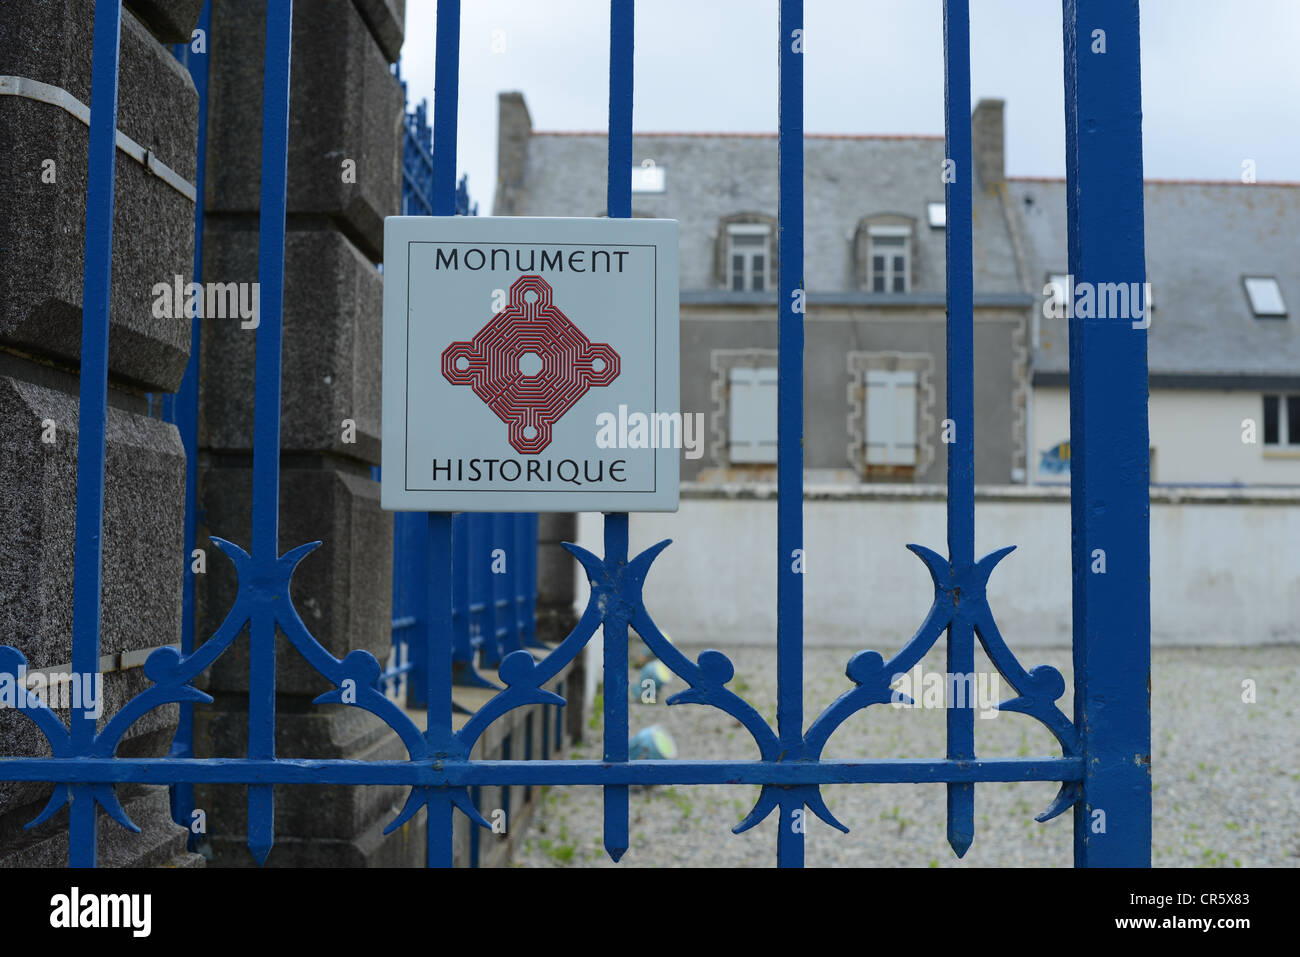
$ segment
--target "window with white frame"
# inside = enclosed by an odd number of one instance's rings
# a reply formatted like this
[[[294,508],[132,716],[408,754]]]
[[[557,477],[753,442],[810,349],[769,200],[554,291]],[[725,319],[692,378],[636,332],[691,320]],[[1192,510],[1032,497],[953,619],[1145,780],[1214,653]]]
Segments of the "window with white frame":
[[[1265,394],[1263,398],[1263,442],[1266,447],[1300,449],[1300,394]]]
[[[754,463],[759,464],[775,463],[777,459],[777,394],[778,372],[776,367],[736,367],[729,369],[728,433],[729,461],[738,464]]]
[[[1243,281],[1253,314],[1257,317],[1286,317],[1287,311],[1277,279],[1273,277],[1259,277],[1245,276]]]
[[[734,291],[766,291],[770,285],[768,281],[769,269],[770,227],[765,224],[735,224],[728,226],[728,288]]]
[[[869,368],[866,372],[866,463],[868,467],[882,465],[915,465],[917,461],[917,410],[918,376],[914,369],[887,370]]]
[[[868,227],[868,264],[870,280],[870,291],[878,293],[902,293],[910,290],[910,243],[911,229],[906,226],[895,226],[880,225]]]

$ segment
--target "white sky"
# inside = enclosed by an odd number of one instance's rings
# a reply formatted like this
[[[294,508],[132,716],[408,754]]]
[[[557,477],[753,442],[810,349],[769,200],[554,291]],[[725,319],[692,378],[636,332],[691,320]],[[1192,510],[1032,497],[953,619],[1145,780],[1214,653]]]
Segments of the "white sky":
[[[1144,175],[1154,178],[1240,179],[1244,159],[1254,160],[1259,181],[1300,180],[1300,0],[1142,0]],[[537,130],[605,130],[607,125],[609,0],[462,0],[458,172],[469,172],[469,189],[482,214],[490,214],[496,174],[497,92],[522,90]],[[774,131],[777,123],[777,0],[639,0],[636,6],[635,131]],[[806,0],[805,129],[811,133],[943,133],[942,3],[938,0]],[[1064,176],[1064,142],[1061,9],[1060,0],[972,0],[972,96],[1005,98],[1009,175]],[[407,0],[402,69],[411,103],[432,98],[437,0]]]

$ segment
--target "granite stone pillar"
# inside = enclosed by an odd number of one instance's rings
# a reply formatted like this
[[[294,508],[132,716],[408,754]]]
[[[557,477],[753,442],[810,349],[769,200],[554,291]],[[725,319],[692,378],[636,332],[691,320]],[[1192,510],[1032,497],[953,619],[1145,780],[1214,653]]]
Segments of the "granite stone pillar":
[[[94,0],[26,0],[0,5],[0,73],[27,81],[17,95],[0,96],[0,345],[0,556],[0,642],[23,651],[29,668],[70,672],[82,296],[88,130],[76,111],[56,102],[65,94],[84,106],[90,101]],[[103,549],[101,660],[104,693],[100,729],[125,702],[151,684],[140,667],[149,650],[181,640],[185,454],[175,427],[151,417],[145,394],[176,391],[190,352],[188,320],[158,318],[152,309],[154,284],[192,273],[194,204],[187,196],[119,148],[116,158]],[[191,33],[201,2],[172,3],[128,3],[121,31],[118,128],[187,183],[194,180],[198,98],[189,77],[164,44]],[[131,834],[104,816],[99,825],[99,864],[106,866],[190,866],[203,860],[185,851],[186,831],[171,822],[167,787],[118,784],[116,794],[142,833]],[[52,784],[0,782],[0,866],[61,866],[68,860],[67,810],[32,831],[22,830],[49,798]],[[117,753],[122,756],[166,755],[177,725],[175,704],[152,710],[130,728]],[[45,736],[19,711],[0,709],[0,755],[49,755]]]
[[[283,329],[280,551],[319,539],[324,544],[302,561],[292,585],[293,604],[316,639],[337,658],[362,648],[385,660],[390,646],[393,528],[392,515],[381,510],[370,467],[380,462],[382,276],[376,266],[382,255],[382,219],[399,211],[403,95],[388,66],[400,52],[405,5],[399,0],[299,0],[294,4]],[[212,16],[204,280],[225,283],[256,282],[265,4],[259,0],[214,0]],[[203,324],[200,390],[200,544],[212,533],[246,547],[250,541],[255,331],[233,318]],[[406,799],[405,787],[276,787],[275,843],[266,865],[388,866],[424,863],[424,813],[390,836],[381,833]],[[374,717],[355,708],[311,703],[331,686],[281,636],[277,644],[277,756],[365,760],[402,759],[407,753],[394,733]],[[216,700],[197,715],[196,752],[201,756],[244,756],[247,752],[248,644],[246,634],[211,668],[206,689]],[[246,787],[197,787],[196,801],[208,814],[213,865],[252,866],[246,845]],[[237,587],[232,565],[210,546],[208,572],[198,584],[198,641],[212,633],[233,603]]]

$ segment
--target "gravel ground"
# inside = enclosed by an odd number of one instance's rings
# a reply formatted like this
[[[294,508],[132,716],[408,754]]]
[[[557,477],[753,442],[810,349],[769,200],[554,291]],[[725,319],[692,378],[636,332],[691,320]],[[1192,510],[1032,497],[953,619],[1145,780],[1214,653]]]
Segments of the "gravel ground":
[[[1300,866],[1300,734],[1294,690],[1300,683],[1300,647],[1225,649],[1159,649],[1153,652],[1153,861],[1156,866]],[[906,867],[1071,866],[1073,816],[1068,812],[1043,825],[1032,819],[1052,801],[1059,785],[1049,782],[976,785],[975,843],[959,861],[945,841],[945,797],[943,785],[833,785],[821,789],[830,810],[851,829],[846,836],[808,814],[807,866],[895,866]],[[631,790],[630,845],[621,866],[676,867],[762,867],[775,865],[776,813],[742,836],[729,831],[748,812],[760,789],[754,786],[678,786]],[[601,847],[602,808],[599,788],[547,788],[515,866],[613,866]],[[879,704],[846,720],[826,747],[825,758],[934,757],[944,754],[944,719],[942,709],[897,710]],[[740,724],[715,709],[691,705],[665,706],[661,701],[685,686],[676,675],[655,704],[630,703],[632,732],[656,723],[672,734],[681,759],[757,759],[757,749]],[[976,722],[976,748],[981,756],[1058,755],[1054,738],[1032,718],[1009,713]],[[747,699],[775,726],[775,657],[771,648],[729,648],[738,675],[729,686]],[[807,722],[850,685],[843,673],[850,649],[808,649],[805,659],[805,711]],[[1072,715],[1069,649],[1016,650],[1023,665],[1052,664],[1065,675],[1068,689],[1058,705]],[[598,704],[584,744],[568,756],[598,759],[602,732]],[[1257,703],[1242,703],[1242,683],[1247,677],[1257,684]],[[943,671],[942,651],[935,651],[923,663],[927,671]],[[993,671],[977,647],[976,671]],[[1005,682],[998,700],[1011,697]],[[683,647],[693,659],[702,649]]]

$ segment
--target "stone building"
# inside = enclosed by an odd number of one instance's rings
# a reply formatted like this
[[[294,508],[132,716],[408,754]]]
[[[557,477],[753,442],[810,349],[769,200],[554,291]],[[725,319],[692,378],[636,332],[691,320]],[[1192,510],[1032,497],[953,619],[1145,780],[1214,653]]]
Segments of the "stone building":
[[[1164,485],[1300,486],[1300,331],[1294,313],[1300,301],[1300,244],[1294,224],[1300,219],[1300,183],[1222,182],[1147,180],[1144,191],[1147,277],[1151,299],[1148,334],[1150,405],[1151,482]],[[1024,177],[1009,182],[1009,194],[1039,302],[1031,317],[1032,377],[1031,410],[1032,479],[1043,482],[1068,482],[1068,410],[1068,324],[1062,307],[1044,301],[1068,294],[1065,181]]]
[[[806,400],[804,461],[810,483],[942,482],[947,467],[942,428],[945,404],[945,232],[942,136],[808,135],[805,139]],[[777,172],[775,134],[639,133],[634,136],[633,214],[680,221],[682,412],[705,414],[706,435],[701,458],[682,458],[683,482],[767,482],[775,479]],[[1009,223],[1003,156],[1002,101],[981,101],[972,117],[977,188],[974,193],[976,481],[984,485],[1023,481],[1025,473],[1030,284]],[[500,95],[496,215],[603,216],[607,158],[605,134],[536,131],[520,93]]]

